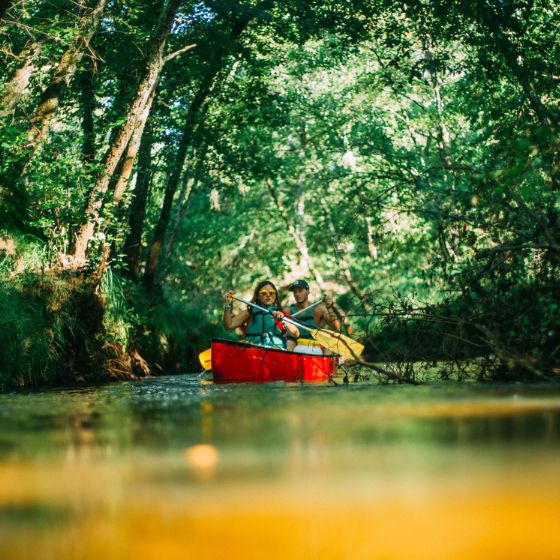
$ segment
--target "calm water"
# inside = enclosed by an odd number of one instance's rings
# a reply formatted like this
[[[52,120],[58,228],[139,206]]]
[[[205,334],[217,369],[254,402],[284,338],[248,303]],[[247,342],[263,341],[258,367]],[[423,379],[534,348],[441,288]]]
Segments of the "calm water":
[[[560,387],[528,386],[427,385],[418,387],[353,384],[349,386],[315,385],[216,385],[188,375],[83,389],[0,395],[0,559],[157,558],[495,558],[560,558]]]

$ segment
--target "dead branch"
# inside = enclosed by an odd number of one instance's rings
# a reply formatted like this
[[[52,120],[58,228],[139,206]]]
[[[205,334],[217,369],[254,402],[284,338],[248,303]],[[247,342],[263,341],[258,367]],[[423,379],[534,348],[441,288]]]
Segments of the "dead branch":
[[[414,385],[419,385],[423,383],[415,380],[405,378],[398,373],[392,370],[388,370],[381,367],[374,363],[365,361],[359,358],[352,362],[346,362],[345,365],[350,366],[357,366],[357,365],[365,367],[385,376],[386,378],[403,383]]]

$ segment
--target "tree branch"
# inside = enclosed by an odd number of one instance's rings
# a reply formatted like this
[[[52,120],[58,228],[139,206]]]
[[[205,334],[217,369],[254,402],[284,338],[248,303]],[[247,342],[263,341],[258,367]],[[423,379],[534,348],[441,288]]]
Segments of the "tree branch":
[[[188,45],[171,53],[165,57],[164,58],[164,64],[183,53],[197,46],[196,42],[195,44]]]
[[[357,365],[365,367],[383,375],[389,379],[397,381],[401,383],[416,385],[420,385],[421,382],[412,379],[408,379],[402,376],[396,372],[391,370],[387,370],[371,362],[367,362],[358,358],[353,364],[351,363],[345,364],[349,366]]]

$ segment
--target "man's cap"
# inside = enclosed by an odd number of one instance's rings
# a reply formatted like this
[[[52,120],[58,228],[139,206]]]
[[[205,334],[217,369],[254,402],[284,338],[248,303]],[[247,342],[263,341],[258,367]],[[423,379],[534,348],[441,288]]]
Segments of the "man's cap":
[[[289,290],[291,291],[297,288],[302,288],[308,290],[310,289],[309,285],[306,280],[300,279],[294,282],[289,286]]]

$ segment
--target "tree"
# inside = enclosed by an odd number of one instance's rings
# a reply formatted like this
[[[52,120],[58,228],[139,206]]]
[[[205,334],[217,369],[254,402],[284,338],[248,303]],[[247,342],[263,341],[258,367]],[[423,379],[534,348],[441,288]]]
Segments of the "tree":
[[[89,195],[86,207],[86,221],[80,229],[76,237],[72,254],[73,264],[82,265],[86,260],[87,247],[94,233],[96,220],[103,202],[103,198],[108,188],[110,179],[122,155],[132,136],[137,132],[137,138],[141,135],[150,107],[160,74],[165,63],[165,50],[174,20],[182,0],[169,0],[163,10],[157,27],[147,53],[146,71],[137,88],[134,99],[129,107],[123,123],[110,146],[105,154],[97,180]]]
[[[28,136],[28,145],[31,149],[31,154],[35,153],[47,135],[63,96],[79,65],[85,50],[100,24],[108,0],[98,0],[94,6],[80,19],[76,32],[56,68],[49,84],[42,93],[40,103],[30,120],[31,126]]]

